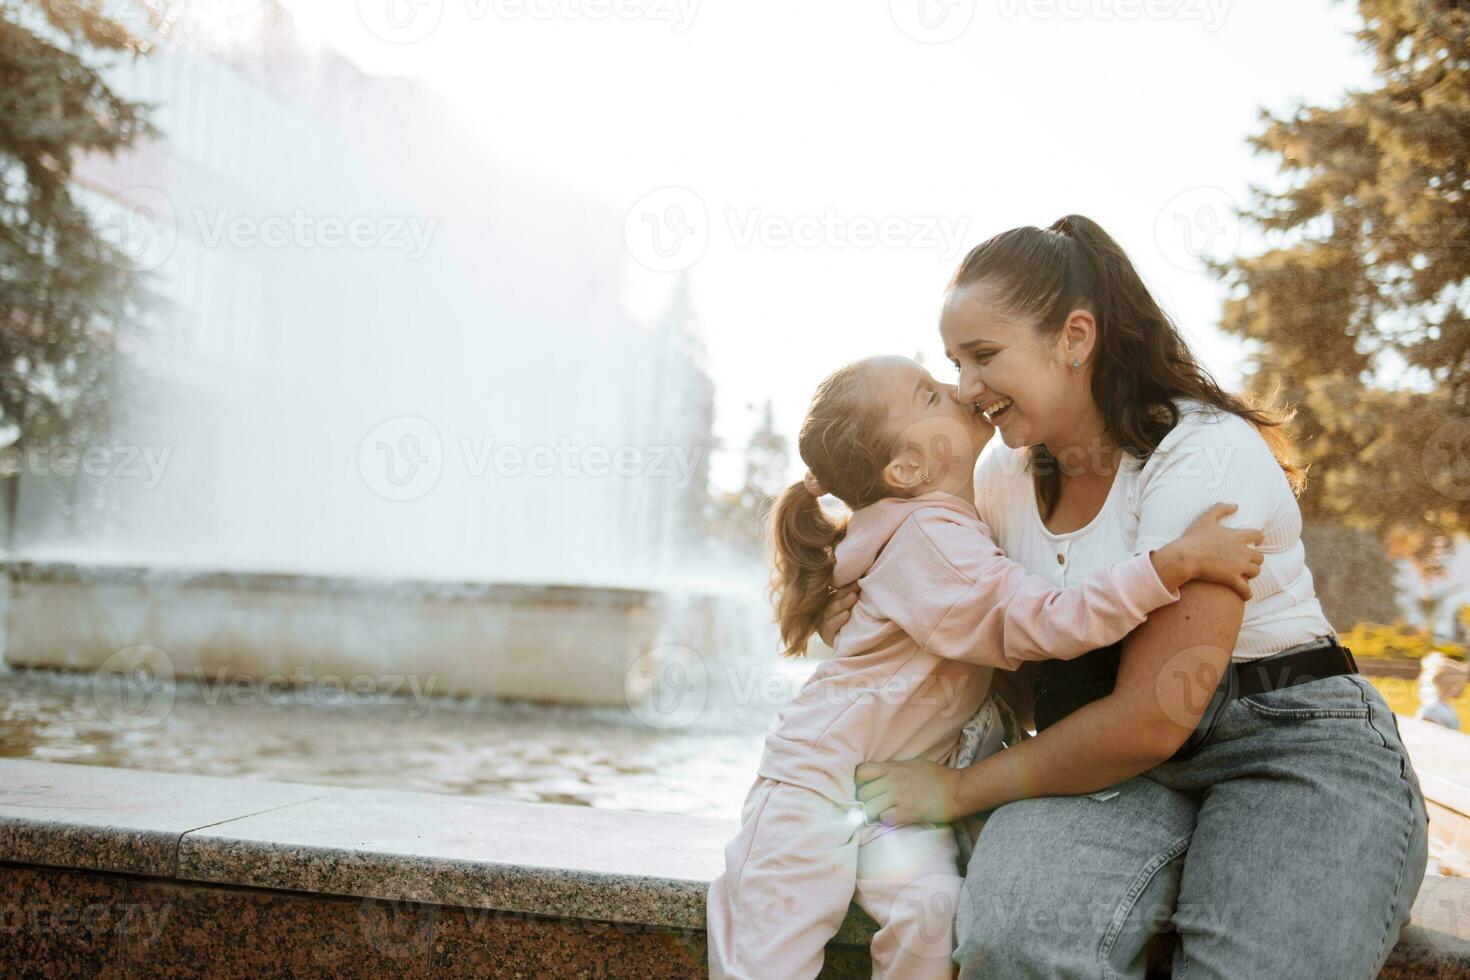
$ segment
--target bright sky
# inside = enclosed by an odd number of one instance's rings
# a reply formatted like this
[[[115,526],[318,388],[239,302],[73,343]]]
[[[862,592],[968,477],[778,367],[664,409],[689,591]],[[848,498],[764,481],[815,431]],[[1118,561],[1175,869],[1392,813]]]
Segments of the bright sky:
[[[1072,210],[1088,214],[1119,238],[1212,369],[1229,385],[1238,382],[1242,351],[1215,331],[1222,291],[1197,265],[1191,252],[1253,248],[1228,211],[1252,183],[1273,179],[1271,163],[1251,157],[1245,138],[1258,129],[1259,108],[1328,101],[1369,79],[1369,62],[1352,41],[1355,4],[1313,0],[574,0],[287,0],[301,27],[373,72],[419,76],[481,123],[485,138],[508,157],[628,211],[648,193],[671,186],[695,192],[654,197],[650,216],[634,211],[632,226],[696,231],[668,261],[689,268],[717,387],[717,432],[733,446],[742,443],[754,417],[746,406],[772,396],[782,431],[794,433],[817,379],[840,364],[867,353],[923,351],[930,369],[946,379],[935,324],[941,289],[967,247],[1016,224],[1045,224]],[[631,249],[629,293],[636,298],[670,278],[644,269],[664,259],[644,243]],[[734,479],[728,456],[715,471],[721,483]],[[853,240],[882,231],[885,240],[860,248]]]

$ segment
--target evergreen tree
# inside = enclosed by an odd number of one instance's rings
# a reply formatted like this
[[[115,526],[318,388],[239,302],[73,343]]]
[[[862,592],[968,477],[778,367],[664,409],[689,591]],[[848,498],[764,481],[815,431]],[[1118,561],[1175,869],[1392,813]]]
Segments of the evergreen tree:
[[[1357,38],[1376,60],[1374,87],[1347,93],[1336,106],[1300,106],[1287,115],[1263,114],[1264,130],[1252,140],[1258,152],[1275,156],[1286,179],[1281,187],[1257,190],[1245,218],[1265,232],[1269,249],[1216,267],[1232,290],[1223,312],[1223,329],[1252,342],[1251,386],[1297,406],[1293,431],[1311,474],[1301,507],[1307,520],[1372,530],[1399,553],[1430,562],[1451,536],[1470,529],[1470,171],[1470,7],[1456,0],[1357,0],[1363,22]]]
[[[139,318],[147,293],[125,254],[104,238],[72,182],[74,164],[88,153],[117,154],[151,133],[145,106],[120,97],[102,75],[109,58],[140,56],[148,44],[104,12],[105,0],[0,0],[0,446],[15,452],[57,441],[82,441],[102,426],[111,400],[111,360],[120,332]],[[14,515],[16,477],[6,473],[8,517]]]
[[[762,409],[761,422],[747,443],[743,492],[749,496],[758,511],[763,511],[784,490],[790,459],[788,440],[775,428],[773,403],[768,397]]]
[[[744,473],[741,487],[733,493],[718,494],[712,502],[712,523],[715,536],[729,542],[739,549],[749,553],[758,552],[764,541],[765,525],[770,509],[786,484],[790,457],[789,441],[776,429],[772,401],[767,399],[761,411],[761,421],[748,440],[745,450]]]

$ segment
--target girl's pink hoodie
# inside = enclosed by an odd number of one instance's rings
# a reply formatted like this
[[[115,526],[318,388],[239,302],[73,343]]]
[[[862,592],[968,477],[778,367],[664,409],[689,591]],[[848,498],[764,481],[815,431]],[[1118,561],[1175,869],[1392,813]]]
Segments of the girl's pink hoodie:
[[[1003,556],[971,504],[940,491],[913,498],[884,500],[855,512],[836,554],[835,585],[859,582],[860,598],[837,639],[834,657],[823,662],[783,711],[767,736],[758,775],[806,787],[846,806],[855,801],[855,767],[865,761],[922,757],[945,764],[955,749],[959,732],[984,701],[994,667],[1013,669],[1028,660],[1068,659],[1121,640],[1155,609],[1178,599],[1161,581],[1147,553],[1099,573],[1075,587],[1060,590]]]

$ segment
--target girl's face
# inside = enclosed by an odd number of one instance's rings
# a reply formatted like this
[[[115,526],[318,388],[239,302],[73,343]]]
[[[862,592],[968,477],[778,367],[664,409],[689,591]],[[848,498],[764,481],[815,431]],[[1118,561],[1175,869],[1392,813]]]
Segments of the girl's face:
[[[875,357],[869,364],[868,379],[887,408],[889,420],[898,435],[898,470],[923,478],[908,489],[920,492],[930,489],[942,489],[957,494],[968,495],[978,454],[996,430],[970,402],[958,399],[955,386],[938,382],[922,367],[908,357]]]
[[[1077,310],[1055,337],[1044,336],[1033,325],[1002,310],[991,285],[979,283],[953,290],[945,303],[940,328],[946,353],[959,372],[957,396],[965,404],[977,404],[998,430],[1007,447],[1020,448],[1041,444],[1062,445],[1075,428],[1080,409],[1091,403],[1087,369],[1096,327],[1089,312]],[[1080,360],[1081,369],[1072,368],[1073,358]]]

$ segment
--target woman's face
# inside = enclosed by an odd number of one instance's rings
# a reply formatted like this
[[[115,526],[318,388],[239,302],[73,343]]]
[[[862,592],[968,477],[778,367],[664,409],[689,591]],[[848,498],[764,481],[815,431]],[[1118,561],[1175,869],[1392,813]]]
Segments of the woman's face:
[[[957,397],[964,402],[977,404],[998,430],[1007,447],[1020,448],[1041,444],[1064,445],[1079,414],[1079,399],[1088,400],[1086,360],[1091,351],[1092,335],[1082,336],[1071,321],[1054,337],[1046,337],[1031,324],[1002,310],[991,286],[980,283],[953,290],[945,303],[940,328],[947,355],[959,371]],[[1082,362],[1081,370],[1071,367],[1074,356]]]

